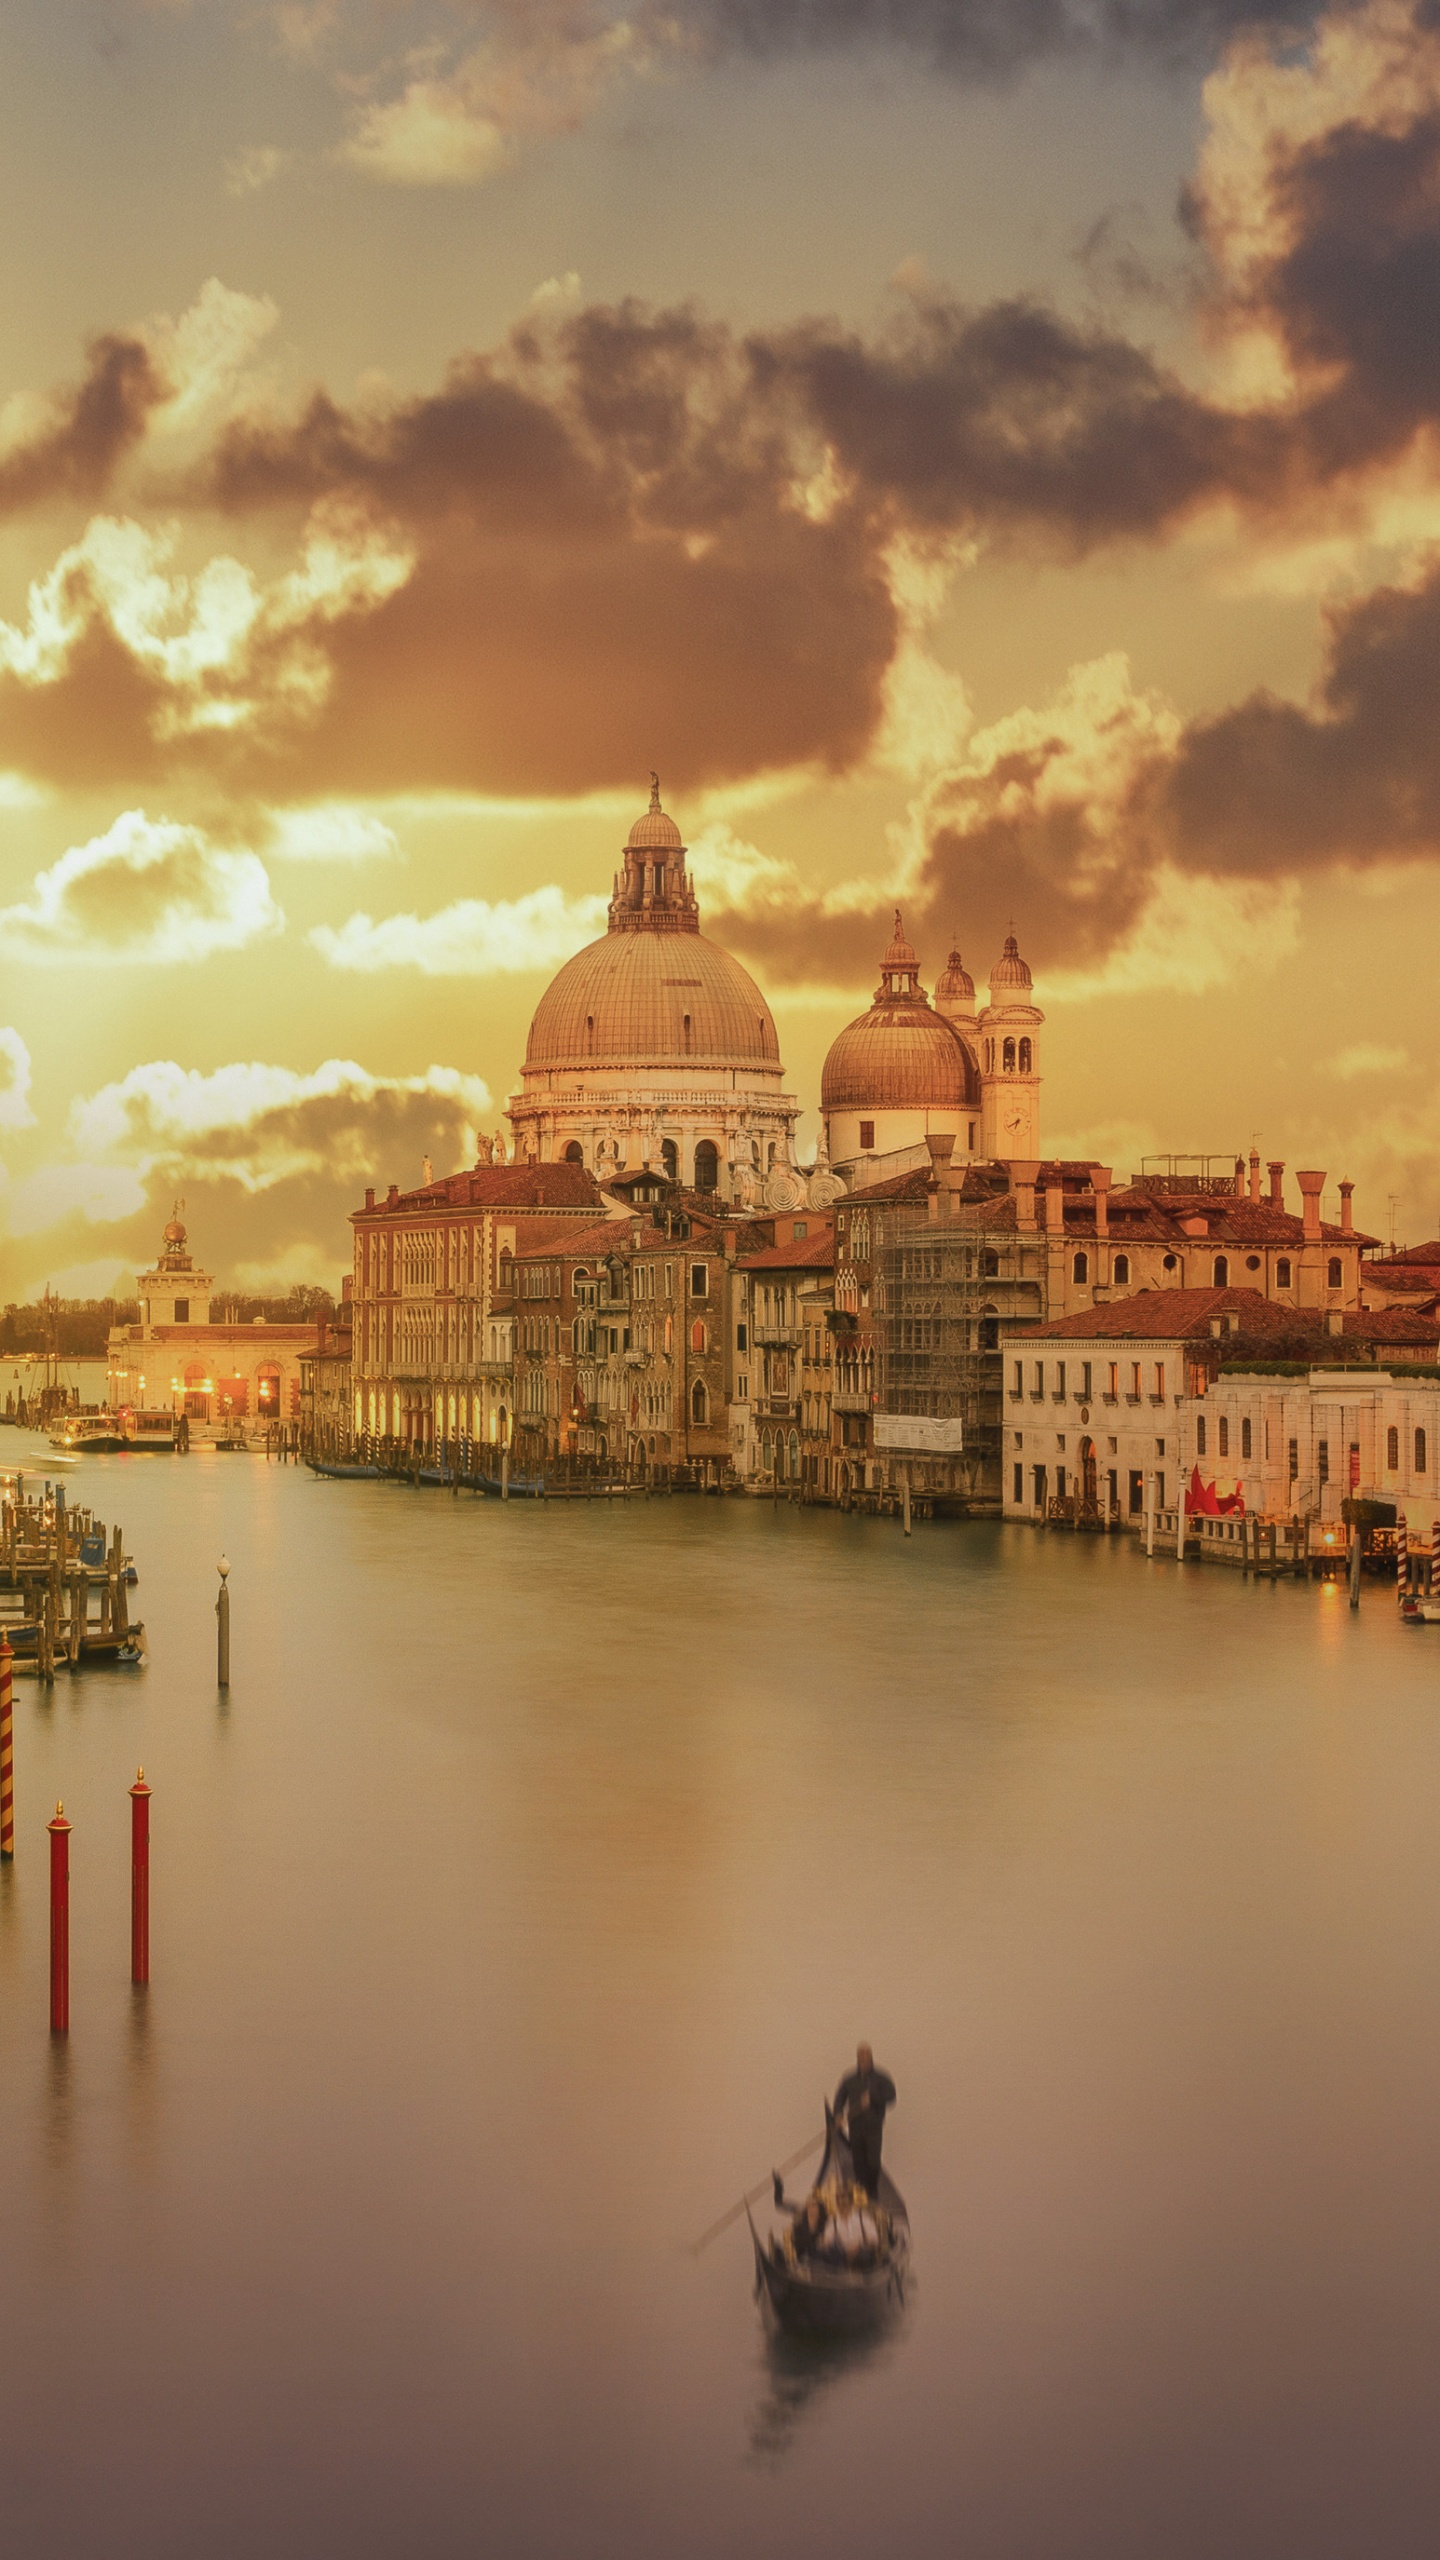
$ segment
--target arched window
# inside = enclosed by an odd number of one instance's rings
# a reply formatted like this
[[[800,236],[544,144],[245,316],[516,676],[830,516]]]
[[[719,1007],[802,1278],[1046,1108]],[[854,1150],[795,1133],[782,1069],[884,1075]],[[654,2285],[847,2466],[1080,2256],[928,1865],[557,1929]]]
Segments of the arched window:
[[[993,1250],[988,1250],[983,1253],[981,1265],[983,1276],[999,1276],[999,1254]]]
[[[763,1473],[767,1475],[773,1473],[774,1457],[774,1449],[771,1437],[767,1432],[761,1440],[761,1468]]]
[[[1002,1060],[1003,1072],[1014,1072],[1016,1059],[1016,1050],[1014,1038],[1007,1037],[1003,1044]]]
[[[1291,1264],[1288,1258],[1282,1257],[1277,1260],[1275,1271],[1275,1283],[1278,1289],[1288,1290],[1292,1286]]]
[[[1327,1287],[1335,1291],[1343,1286],[1343,1271],[1341,1258],[1337,1256],[1329,1258]]]
[[[1242,1421],[1241,1430],[1241,1455],[1247,1459],[1252,1456],[1252,1424],[1249,1417],[1244,1417]]]
[[[692,1421],[697,1425],[704,1426],[708,1420],[708,1400],[706,1387],[703,1379],[696,1379],[691,1392],[691,1411]]]
[[[257,1378],[257,1412],[263,1419],[274,1419],[279,1417],[281,1409],[281,1382],[278,1370],[268,1366],[261,1370]]]
[[[800,1477],[800,1446],[798,1433],[792,1429],[789,1438],[789,1476],[792,1481],[798,1481]]]
[[[572,1164],[583,1165],[583,1148],[579,1141],[572,1140],[567,1145],[564,1151],[564,1161]]]
[[[1229,1271],[1228,1258],[1223,1255],[1217,1255],[1214,1260],[1213,1269],[1213,1284],[1217,1287],[1227,1287],[1229,1283]]]
[[[1399,1467],[1399,1427],[1391,1425],[1387,1432],[1387,1468],[1392,1471],[1397,1471]]]
[[[1088,1255],[1083,1251],[1077,1251],[1073,1257],[1072,1272],[1073,1281],[1084,1282],[1088,1279]]]
[[[1219,1420],[1218,1429],[1218,1451],[1221,1456],[1227,1456],[1229,1452],[1229,1426],[1227,1417],[1222,1416]]]
[[[683,1015],[683,1047],[685,1054],[689,1055],[692,1051],[692,1018],[688,1012]]]
[[[1113,1268],[1114,1280],[1117,1285],[1128,1285],[1130,1278],[1130,1266],[1128,1254],[1116,1254]]]
[[[668,1138],[662,1141],[661,1150],[662,1167],[665,1175],[670,1181],[678,1181],[678,1148],[675,1140]]]
[[[1019,1072],[1027,1076],[1031,1071],[1032,1063],[1032,1044],[1029,1037],[1021,1037],[1019,1044]]]
[[[594,1054],[594,1016],[589,1014],[586,1018],[586,1046],[587,1054]]]
[[[1196,1422],[1196,1446],[1197,1456],[1202,1457],[1206,1455],[1207,1445],[1207,1431],[1206,1420],[1204,1416],[1198,1416]]]
[[[697,1318],[691,1328],[691,1348],[696,1354],[706,1351],[706,1326],[703,1320]]]
[[[1427,1468],[1427,1436],[1424,1428],[1416,1428],[1414,1438],[1414,1470],[1417,1475],[1424,1475]]]
[[[697,1143],[695,1150],[695,1185],[698,1190],[709,1192],[718,1188],[718,1149],[713,1141],[702,1140]]]

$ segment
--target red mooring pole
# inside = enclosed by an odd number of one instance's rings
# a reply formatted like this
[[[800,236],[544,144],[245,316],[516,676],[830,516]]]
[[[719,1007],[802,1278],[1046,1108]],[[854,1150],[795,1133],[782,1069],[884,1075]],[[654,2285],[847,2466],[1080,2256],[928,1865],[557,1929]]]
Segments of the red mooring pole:
[[[7,1635],[0,1637],[0,1859],[12,1859],[14,1853],[13,1769],[13,1650]]]
[[[63,1815],[63,1803],[57,1802],[56,1814],[47,1827],[51,1839],[50,1902],[51,1936],[51,2032],[69,2033],[69,1838],[72,1827]]]
[[[149,1984],[149,1801],[151,1792],[141,1767],[137,1772],[137,1780],[129,1791],[132,1805],[132,1983]]]

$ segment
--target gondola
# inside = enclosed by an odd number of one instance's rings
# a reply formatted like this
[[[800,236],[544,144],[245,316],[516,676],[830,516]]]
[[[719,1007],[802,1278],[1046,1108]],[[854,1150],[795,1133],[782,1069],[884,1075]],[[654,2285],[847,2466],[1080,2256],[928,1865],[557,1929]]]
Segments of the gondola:
[[[908,2207],[882,2166],[877,2200],[885,2242],[874,2264],[863,2268],[838,2266],[811,2259],[796,2261],[785,2251],[781,2232],[763,2237],[746,2207],[755,2252],[757,2291],[763,2294],[779,2324],[787,2331],[811,2336],[844,2338],[874,2330],[902,2306],[911,2253]],[[853,2185],[853,2162],[849,2144],[826,2104],[826,2145],[814,2186],[830,2197]]]
[[[460,1479],[469,1489],[491,1499],[546,1499],[546,1488],[543,1478],[530,1478],[513,1474],[508,1478],[508,1489],[499,1479],[481,1475]]]
[[[356,1462],[331,1462],[312,1457],[308,1461],[311,1471],[319,1477],[341,1479],[376,1479],[381,1471],[375,1465]]]

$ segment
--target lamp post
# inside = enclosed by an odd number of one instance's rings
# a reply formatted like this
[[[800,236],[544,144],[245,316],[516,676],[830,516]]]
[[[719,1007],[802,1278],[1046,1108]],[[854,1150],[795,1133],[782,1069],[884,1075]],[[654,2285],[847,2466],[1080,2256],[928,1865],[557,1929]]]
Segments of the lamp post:
[[[216,1602],[217,1628],[217,1682],[220,1689],[228,1691],[230,1667],[230,1597],[228,1587],[229,1561],[222,1555],[218,1563],[220,1586]]]

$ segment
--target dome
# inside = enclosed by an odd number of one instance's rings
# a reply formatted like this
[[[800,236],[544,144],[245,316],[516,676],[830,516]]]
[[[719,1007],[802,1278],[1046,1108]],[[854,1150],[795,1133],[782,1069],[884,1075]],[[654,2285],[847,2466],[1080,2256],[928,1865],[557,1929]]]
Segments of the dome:
[[[895,929],[893,938],[882,959],[882,972],[901,970],[914,971],[918,966],[917,954],[904,934],[901,915],[901,911],[897,908],[895,912]]]
[[[779,1074],[779,1041],[769,1007],[754,980],[738,961],[700,933],[611,932],[585,948],[562,967],[541,1000],[532,1020],[525,1061],[526,1072],[547,1068],[583,1069],[602,1064],[760,1066]]]
[[[1019,953],[1016,937],[1012,933],[1006,936],[1002,956],[991,972],[990,983],[992,998],[997,990],[1020,990],[1028,994],[1033,984],[1031,971]]]
[[[825,1111],[978,1107],[981,1099],[978,1070],[966,1046],[952,1028],[925,1003],[912,1008],[876,1006],[842,1030],[828,1052],[822,1073],[821,1106]]]
[[[658,775],[653,774],[649,809],[631,826],[626,847],[643,850],[660,849],[670,851],[683,850],[683,842],[678,824],[660,805]]]
[[[936,1003],[972,1003],[975,995],[974,981],[964,966],[959,949],[953,947],[949,954],[946,968],[936,985]]]

